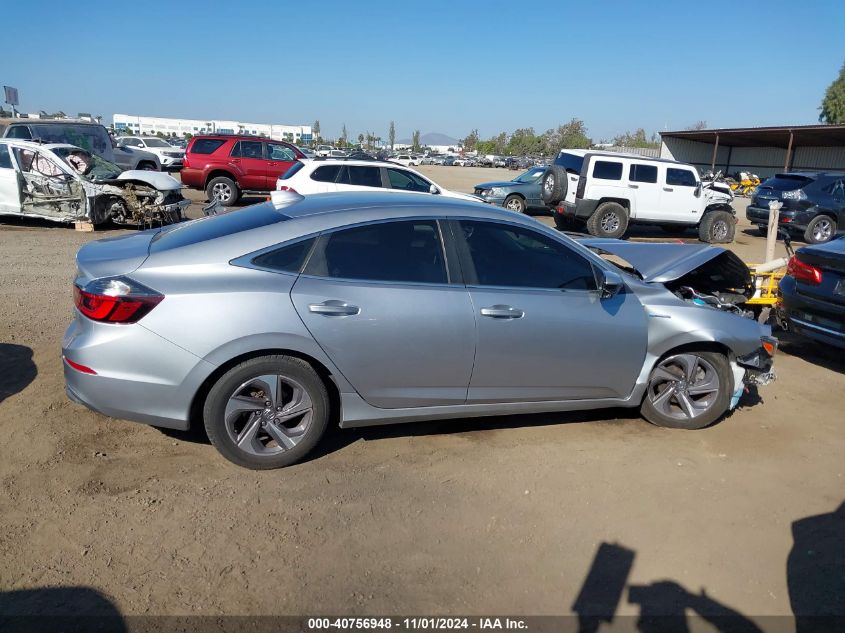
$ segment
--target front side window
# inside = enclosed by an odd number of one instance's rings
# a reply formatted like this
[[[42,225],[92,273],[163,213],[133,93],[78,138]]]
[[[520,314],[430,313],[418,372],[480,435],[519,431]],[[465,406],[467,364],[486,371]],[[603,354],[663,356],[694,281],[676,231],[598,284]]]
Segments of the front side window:
[[[8,146],[5,144],[0,144],[0,169],[13,169],[13,167],[10,156],[8,150]]]
[[[460,225],[469,253],[473,270],[469,271],[469,283],[476,285],[571,290],[593,290],[597,288],[592,265],[588,260],[560,242],[532,230],[505,224],[476,221],[461,221]]]
[[[622,172],[622,163],[611,161],[596,160],[594,164],[592,172],[592,176],[597,179],[614,180],[621,180]]]
[[[668,168],[666,176],[666,184],[674,186],[696,187],[698,183],[696,176],[692,171],[684,169],[672,168]]]
[[[121,144],[125,146],[140,147],[142,146],[142,142],[138,139],[126,138],[128,139],[121,139]]]
[[[296,160],[295,153],[289,148],[283,145],[270,143],[268,147],[269,160],[284,161],[292,161]]]
[[[634,163],[630,164],[629,181],[635,182],[652,183],[657,183],[657,167],[654,165],[639,164]]]
[[[311,275],[334,278],[403,283],[447,283],[445,261],[437,223],[433,220],[409,220],[375,224],[339,230],[322,237],[304,272]]]
[[[387,168],[387,174],[391,189],[395,189],[418,192],[430,192],[431,183],[411,172],[404,170],[392,168]]]
[[[359,186],[374,187],[381,187],[380,169],[376,167],[360,166],[350,165],[348,167],[350,184]]]

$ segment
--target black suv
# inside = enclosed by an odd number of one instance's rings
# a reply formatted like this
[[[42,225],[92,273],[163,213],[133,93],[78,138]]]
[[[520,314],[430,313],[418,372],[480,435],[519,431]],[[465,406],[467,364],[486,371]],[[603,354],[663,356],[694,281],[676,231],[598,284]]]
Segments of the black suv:
[[[845,173],[839,172],[793,172],[777,174],[758,186],[746,211],[746,218],[754,224],[765,234],[769,215],[769,202],[775,200],[783,203],[779,216],[779,226],[802,236],[805,241],[812,244],[828,242],[838,234],[845,232]]]

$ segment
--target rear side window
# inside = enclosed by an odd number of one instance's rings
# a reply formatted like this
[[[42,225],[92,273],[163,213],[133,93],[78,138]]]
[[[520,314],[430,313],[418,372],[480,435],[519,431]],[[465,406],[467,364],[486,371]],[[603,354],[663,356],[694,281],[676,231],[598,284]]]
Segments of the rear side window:
[[[299,272],[316,238],[310,238],[255,257],[252,261],[254,265],[272,270],[283,272],[295,273]]]
[[[320,182],[335,182],[341,167],[340,165],[325,165],[320,167],[319,167],[312,173],[311,178],[312,180]]]
[[[348,166],[349,174],[349,180],[350,184],[354,185],[372,187],[381,187],[380,169],[376,167],[355,166]]]
[[[32,136],[28,126],[22,125],[18,125],[14,126],[10,126],[6,136],[9,138],[25,139],[29,140],[32,139]]]
[[[629,176],[629,180],[634,182],[653,183],[657,183],[657,167],[654,165],[649,165],[632,163],[630,167]]]
[[[603,161],[599,160],[594,163],[592,174],[594,178],[609,180],[621,180],[622,174],[622,163],[611,161]]]
[[[582,168],[584,159],[582,156],[578,156],[564,152],[558,155],[553,164],[563,167],[568,173],[579,175]]]
[[[275,209],[271,203],[264,203],[215,216],[210,216],[188,222],[172,225],[163,229],[152,238],[150,252],[158,252],[190,245],[249,230],[270,225],[291,219]]]
[[[196,139],[191,147],[191,153],[200,154],[212,154],[224,144],[225,140],[215,139]]]
[[[303,168],[304,164],[300,161],[296,161],[281,177],[282,181],[290,178]]]
[[[235,144],[229,156],[236,157],[258,159],[262,159],[263,157],[262,143],[258,141],[240,141]]]
[[[667,168],[666,184],[676,186],[695,187],[698,183],[697,179],[693,172],[685,169]]]
[[[305,273],[323,277],[403,283],[448,283],[441,241],[437,224],[432,220],[411,220],[381,223],[339,230],[321,238],[321,243],[309,260]]]

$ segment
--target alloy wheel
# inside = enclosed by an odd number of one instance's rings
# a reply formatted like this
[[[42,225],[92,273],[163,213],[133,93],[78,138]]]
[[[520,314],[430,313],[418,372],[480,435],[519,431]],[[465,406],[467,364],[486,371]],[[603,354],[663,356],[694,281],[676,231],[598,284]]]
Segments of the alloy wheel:
[[[517,198],[512,198],[507,204],[506,206],[509,210],[517,212],[522,212],[522,206],[520,202]]]
[[[543,182],[543,186],[545,190],[548,194],[552,193],[555,185],[554,180],[554,174],[550,174],[545,177]]]
[[[215,184],[212,188],[212,193],[213,197],[223,202],[227,202],[232,196],[232,191],[230,186],[224,183],[220,182]]]
[[[253,455],[264,456],[280,453],[295,447],[307,433],[313,418],[313,402],[306,389],[297,381],[282,375],[261,375],[241,384],[228,399],[224,413],[225,427],[230,437],[242,451]]]
[[[608,233],[612,233],[618,230],[620,225],[618,216],[615,213],[607,212],[602,217],[600,221],[600,225],[603,230]]]
[[[714,223],[712,227],[712,236],[715,241],[724,241],[727,237],[729,230],[729,228],[726,222],[722,220],[719,220]]]
[[[830,221],[825,218],[822,218],[818,220],[813,228],[813,236],[816,241],[821,242],[830,240],[832,233],[832,226]]]
[[[702,357],[690,353],[671,356],[660,362],[653,371],[648,387],[648,397],[655,410],[668,417],[680,420],[691,420],[707,413],[717,401],[721,387],[719,376],[714,366]]]

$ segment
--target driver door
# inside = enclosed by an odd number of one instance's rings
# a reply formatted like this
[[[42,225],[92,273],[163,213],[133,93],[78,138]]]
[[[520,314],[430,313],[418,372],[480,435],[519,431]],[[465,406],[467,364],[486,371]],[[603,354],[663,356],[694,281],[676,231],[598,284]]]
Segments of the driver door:
[[[7,144],[0,143],[0,213],[9,214],[21,214],[20,195],[18,177],[13,165]]]

